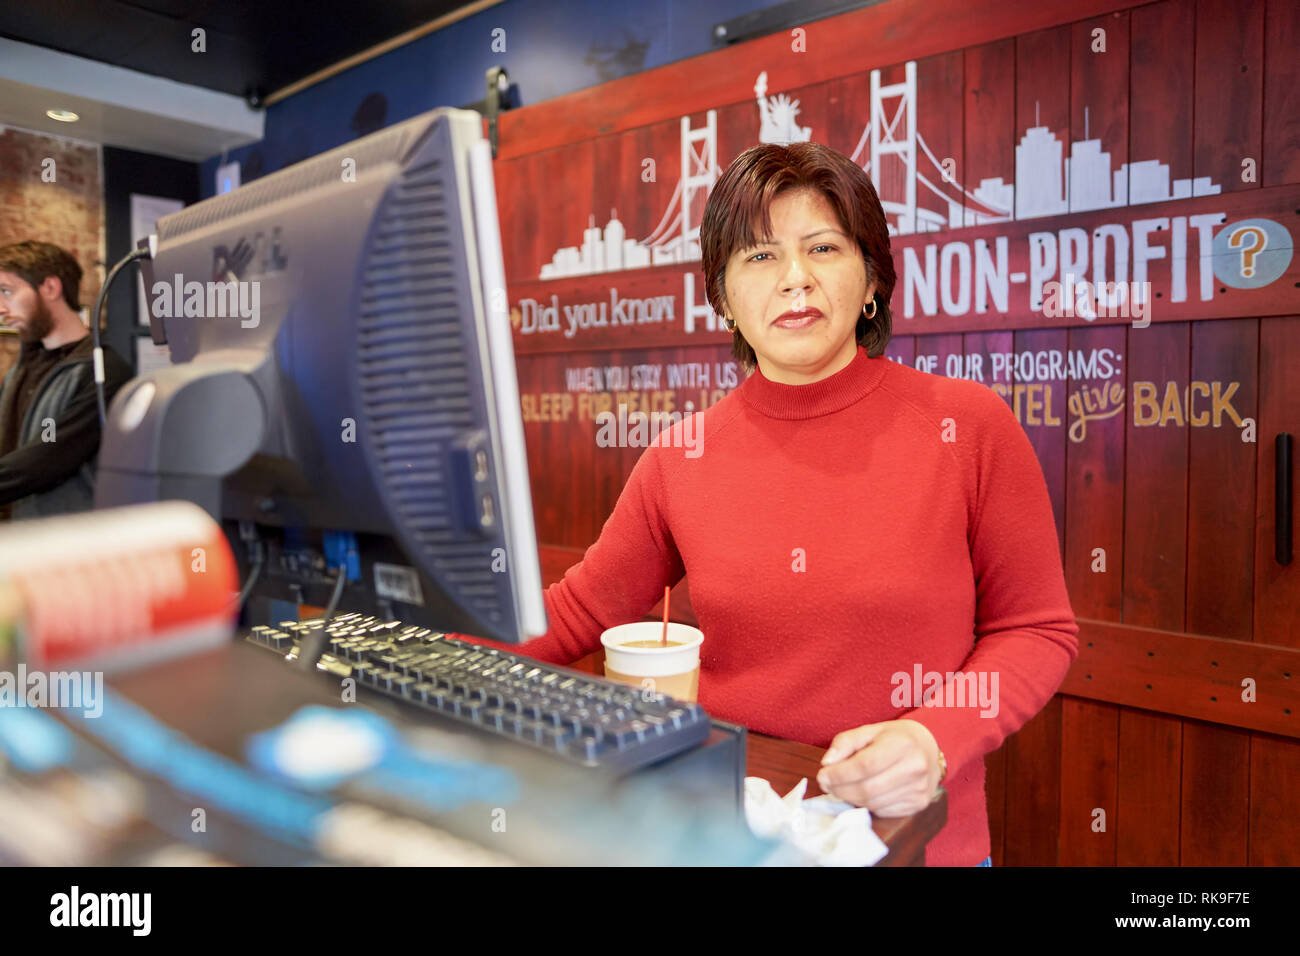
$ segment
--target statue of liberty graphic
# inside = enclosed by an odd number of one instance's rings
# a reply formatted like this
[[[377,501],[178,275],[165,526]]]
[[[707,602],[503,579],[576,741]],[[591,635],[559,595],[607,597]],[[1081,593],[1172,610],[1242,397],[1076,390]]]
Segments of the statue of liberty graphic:
[[[759,142],[766,144],[787,145],[794,142],[806,142],[810,140],[812,128],[799,126],[796,121],[799,110],[799,101],[790,99],[786,94],[782,93],[770,98],[765,96],[767,89],[767,75],[764,71],[759,74],[754,89],[757,99],[760,115],[760,124]]]

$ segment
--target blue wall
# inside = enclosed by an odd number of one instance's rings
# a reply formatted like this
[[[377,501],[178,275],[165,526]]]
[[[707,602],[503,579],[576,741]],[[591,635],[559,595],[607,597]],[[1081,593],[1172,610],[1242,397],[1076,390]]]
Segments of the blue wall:
[[[771,0],[509,0],[351,69],[271,106],[267,111],[264,141],[230,151],[226,159],[240,160],[243,183],[350,141],[361,135],[440,106],[466,106],[485,98],[485,70],[494,65],[504,66],[524,106],[710,51],[713,24],[771,5]],[[203,199],[215,194],[215,171],[223,157],[217,156],[200,163],[200,186]],[[505,30],[506,52],[492,53],[492,33],[497,27]],[[377,110],[377,96],[363,109],[363,101],[377,93],[386,102]]]

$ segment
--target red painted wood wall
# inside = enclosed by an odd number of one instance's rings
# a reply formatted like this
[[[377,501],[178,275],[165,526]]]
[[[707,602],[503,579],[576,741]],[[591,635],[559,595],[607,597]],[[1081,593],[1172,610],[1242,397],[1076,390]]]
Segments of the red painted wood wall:
[[[1300,804],[1300,568],[1274,558],[1275,435],[1300,435],[1300,261],[1290,256],[1300,213],[1300,7],[1290,0],[1071,0],[894,0],[503,115],[496,172],[537,525],[547,583],[557,579],[596,538],[642,448],[598,446],[596,413],[619,406],[678,413],[708,406],[744,378],[706,306],[698,258],[681,257],[681,214],[697,225],[707,189],[682,203],[683,129],[715,131],[693,147],[720,169],[763,134],[756,80],[765,72],[764,107],[778,112],[797,99],[793,126],[867,165],[871,157],[868,123],[899,138],[914,120],[916,164],[884,154],[868,169],[891,213],[898,274],[889,359],[989,383],[1012,405],[1038,454],[1055,508],[1071,602],[1081,622],[1079,659],[1052,703],[986,761],[996,865],[1247,865],[1300,863],[1295,815]],[[1049,311],[1034,285],[1035,268],[1060,282],[1069,266],[1095,280],[1098,236],[1110,278],[1138,281],[1143,258],[1151,297],[1143,320],[1130,313],[1092,319]],[[602,270],[563,247],[581,248],[588,228],[606,229],[613,210],[628,239],[661,242],[648,267]],[[872,70],[883,87],[916,78],[909,102],[884,99],[873,122]],[[691,620],[685,581],[674,594],[675,617]],[[918,197],[914,214],[905,200],[913,174]],[[1127,245],[1122,277],[1114,243]],[[981,260],[1001,278],[981,281]]]

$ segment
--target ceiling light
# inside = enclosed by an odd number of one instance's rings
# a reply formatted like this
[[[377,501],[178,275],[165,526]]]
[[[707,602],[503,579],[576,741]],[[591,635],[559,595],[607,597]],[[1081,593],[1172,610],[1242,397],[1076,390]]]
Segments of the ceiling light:
[[[77,122],[80,118],[78,114],[69,110],[57,109],[46,110],[46,115],[51,119],[62,122]]]

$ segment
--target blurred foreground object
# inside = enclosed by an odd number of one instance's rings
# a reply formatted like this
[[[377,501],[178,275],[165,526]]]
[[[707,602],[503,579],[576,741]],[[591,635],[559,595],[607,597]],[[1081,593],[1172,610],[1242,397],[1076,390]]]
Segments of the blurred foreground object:
[[[234,599],[237,588],[236,565],[220,527],[199,507],[187,502],[169,501],[17,523],[0,530],[0,654],[7,653],[37,668],[72,666],[111,672],[190,653],[231,639],[237,610]]]

